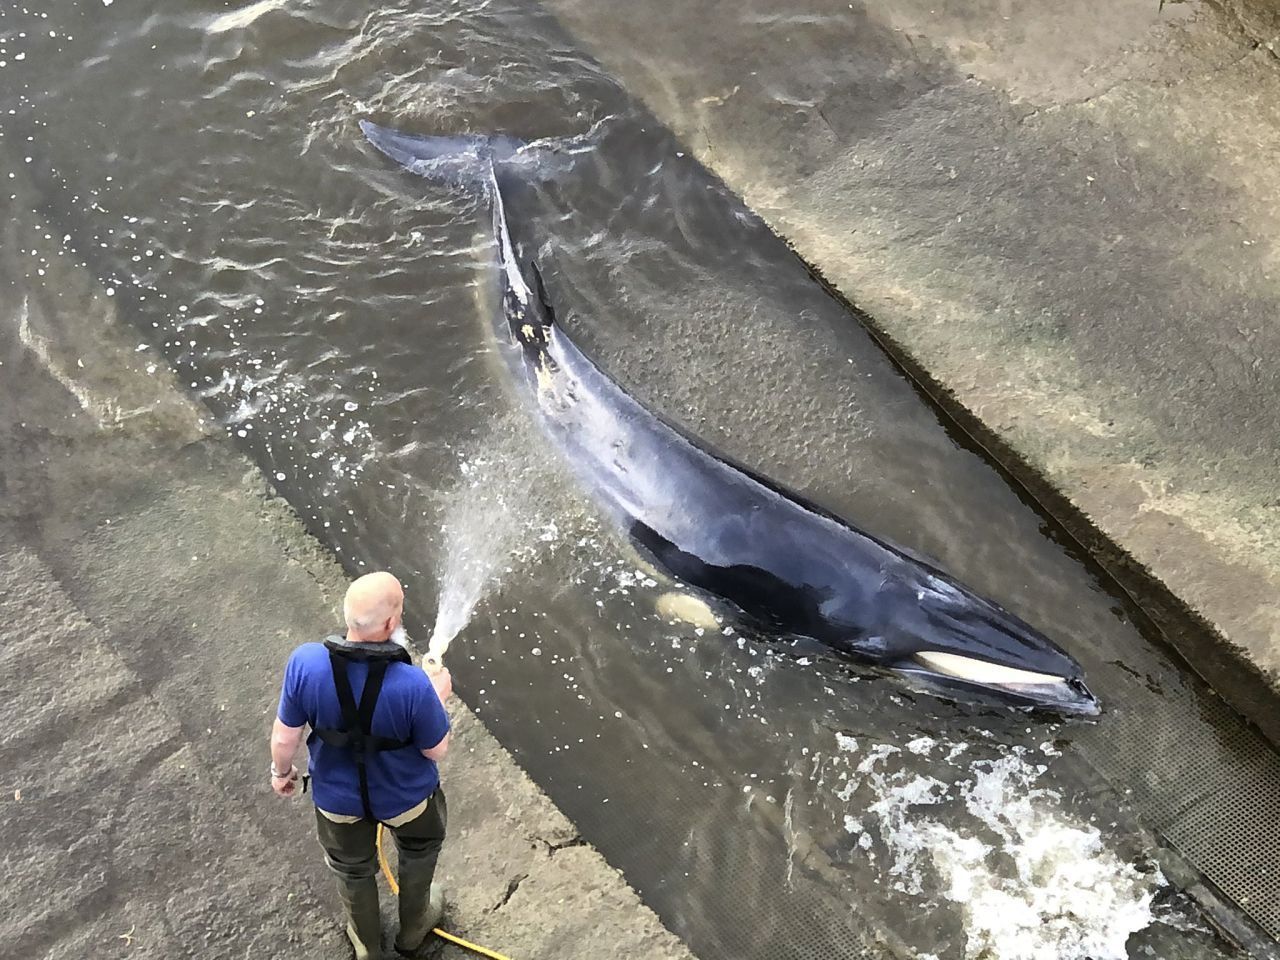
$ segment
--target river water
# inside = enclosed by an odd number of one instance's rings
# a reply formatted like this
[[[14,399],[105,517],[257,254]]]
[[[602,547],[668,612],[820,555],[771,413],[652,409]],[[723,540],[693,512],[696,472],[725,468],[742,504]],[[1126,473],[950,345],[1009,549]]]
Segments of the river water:
[[[1165,872],[1138,795],[1158,795],[1188,750],[1233,770],[1219,703],[1134,622],[1134,610],[904,380],[843,306],[828,297],[783,245],[536,5],[509,2],[394,2],[373,7],[348,0],[29,0],[0,15],[0,132],[4,159],[41,185],[40,228],[95,274],[158,367],[168,362],[352,572],[388,566],[407,583],[410,631],[424,641],[441,615],[462,630],[448,654],[460,694],[661,917],[703,959],[868,956],[1058,960],[1233,956]],[[506,381],[489,332],[495,296],[488,214],[481,199],[408,176],[366,147],[355,123],[361,116],[423,132],[502,131],[529,138],[591,138],[563,175],[518,193],[507,213],[540,262],[569,333],[635,396],[697,436],[875,533],[924,554],[1055,637],[1081,660],[1108,711],[1098,723],[1061,723],[942,703],[882,678],[740,634],[731,622],[694,629],[658,615],[664,583],[591,508]],[[11,250],[33,286],[56,275],[43,255]],[[1134,745],[1136,724],[1171,717],[1158,738]]]

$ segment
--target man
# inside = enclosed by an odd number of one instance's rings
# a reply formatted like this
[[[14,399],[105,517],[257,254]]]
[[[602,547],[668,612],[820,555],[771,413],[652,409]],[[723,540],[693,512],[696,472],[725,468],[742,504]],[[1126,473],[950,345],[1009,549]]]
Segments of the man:
[[[402,640],[403,589],[392,574],[380,571],[353,581],[343,601],[347,635],[302,645],[289,656],[271,742],[271,784],[278,796],[294,795],[299,773],[292,763],[306,726],[312,727],[307,741],[319,839],[328,865],[335,874],[348,917],[347,933],[358,960],[380,960],[381,926],[376,875],[376,833],[379,822],[387,826],[399,851],[399,929],[394,948],[408,957],[416,953],[443,914],[443,897],[431,884],[446,828],[447,809],[436,766],[448,750],[449,723],[443,704],[453,689],[447,669],[430,677],[411,664]]]

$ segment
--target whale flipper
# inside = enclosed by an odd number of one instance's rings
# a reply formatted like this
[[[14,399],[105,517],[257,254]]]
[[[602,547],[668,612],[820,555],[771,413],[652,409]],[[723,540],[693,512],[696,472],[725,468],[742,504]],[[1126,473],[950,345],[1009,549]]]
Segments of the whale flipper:
[[[669,622],[683,622],[702,629],[711,630],[720,628],[720,621],[709,604],[692,594],[672,591],[663,594],[657,599],[656,610],[660,617]]]

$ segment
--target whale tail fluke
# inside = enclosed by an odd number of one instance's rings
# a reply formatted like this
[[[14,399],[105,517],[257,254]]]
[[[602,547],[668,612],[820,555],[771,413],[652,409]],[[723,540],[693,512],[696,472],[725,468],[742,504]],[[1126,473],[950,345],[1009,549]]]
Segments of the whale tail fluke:
[[[481,188],[488,182],[490,168],[508,160],[525,145],[521,142],[508,137],[473,135],[459,135],[441,136],[408,134],[361,119],[360,127],[365,136],[375,148],[413,173],[435,181],[458,187]]]
[[[416,135],[384,127],[367,120],[360,120],[359,125],[365,136],[374,147],[412,172],[432,180],[463,188],[484,189],[494,175],[510,173],[529,180],[546,179],[567,172],[577,155],[593,147],[596,139],[595,130],[581,136],[527,141],[501,134]]]

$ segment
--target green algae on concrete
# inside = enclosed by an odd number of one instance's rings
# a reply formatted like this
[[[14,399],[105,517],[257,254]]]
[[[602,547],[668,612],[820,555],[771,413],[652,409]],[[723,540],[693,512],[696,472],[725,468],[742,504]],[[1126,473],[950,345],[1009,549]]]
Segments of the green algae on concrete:
[[[845,297],[870,315],[872,325],[931,379],[942,403],[959,406],[988,447],[1002,448],[1016,472],[1145,604],[1197,670],[1279,741],[1272,694],[1280,683],[1280,370],[1272,359],[1280,353],[1280,164],[1280,63],[1264,36],[1276,20],[1257,4],[1165,5],[1139,0],[1091,5],[905,2],[888,6],[827,0],[784,11],[764,0],[674,6],[655,1],[549,0],[563,23]]]

